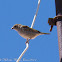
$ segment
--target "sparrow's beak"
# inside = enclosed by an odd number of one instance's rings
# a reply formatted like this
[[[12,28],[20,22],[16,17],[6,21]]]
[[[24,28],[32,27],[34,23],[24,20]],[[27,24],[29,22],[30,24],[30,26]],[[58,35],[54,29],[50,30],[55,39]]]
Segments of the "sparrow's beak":
[[[10,28],[13,29],[13,28],[14,27]]]

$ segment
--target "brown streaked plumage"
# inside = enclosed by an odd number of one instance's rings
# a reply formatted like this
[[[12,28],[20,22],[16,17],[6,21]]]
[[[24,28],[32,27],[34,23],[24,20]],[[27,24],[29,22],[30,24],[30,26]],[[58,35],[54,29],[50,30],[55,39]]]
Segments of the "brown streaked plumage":
[[[34,29],[24,25],[19,24],[15,24],[11,29],[12,29],[16,30],[19,34],[19,35],[28,40],[31,39],[33,39],[40,35],[46,34],[50,34],[48,33],[44,33]],[[27,40],[27,42],[28,42],[28,41]]]

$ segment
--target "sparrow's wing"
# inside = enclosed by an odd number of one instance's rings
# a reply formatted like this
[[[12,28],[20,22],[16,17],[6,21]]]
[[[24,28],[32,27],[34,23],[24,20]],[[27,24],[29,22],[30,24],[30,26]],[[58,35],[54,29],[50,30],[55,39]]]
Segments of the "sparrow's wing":
[[[35,33],[42,33],[39,31],[34,29],[27,26],[23,26],[23,28],[25,31],[29,31]]]
[[[23,28],[24,32],[35,33],[42,35],[43,34],[50,34],[48,33],[44,33],[34,29],[27,26],[23,26]]]

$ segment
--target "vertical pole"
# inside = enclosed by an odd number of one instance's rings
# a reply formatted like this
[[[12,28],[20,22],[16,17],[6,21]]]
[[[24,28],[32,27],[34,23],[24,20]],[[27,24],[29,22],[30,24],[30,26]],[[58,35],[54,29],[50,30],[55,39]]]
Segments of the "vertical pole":
[[[57,24],[57,28],[58,36],[58,40],[59,50],[60,62],[62,62],[62,21],[58,21]]]
[[[57,26],[58,39],[59,51],[60,62],[62,62],[62,19],[59,19],[56,24]],[[55,0],[56,8],[56,15],[58,16],[62,16],[62,0]]]

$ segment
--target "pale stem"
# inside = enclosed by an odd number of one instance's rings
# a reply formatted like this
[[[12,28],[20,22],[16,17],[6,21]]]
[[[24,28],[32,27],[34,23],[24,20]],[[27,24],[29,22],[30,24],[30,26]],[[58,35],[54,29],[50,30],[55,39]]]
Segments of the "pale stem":
[[[40,0],[38,0],[38,4],[37,9],[32,22],[31,27],[32,28],[33,28],[35,21],[39,8],[40,2]]]
[[[28,42],[27,44],[26,42],[26,47],[22,53],[19,57],[16,62],[19,62],[24,54],[27,50],[29,46]],[[33,19],[33,21],[31,27],[32,28],[33,28],[35,21],[38,11],[40,3],[40,0],[38,0],[38,4],[36,13]]]
[[[28,42],[27,44],[26,42],[26,47],[22,53],[19,57],[16,62],[19,62],[24,54],[27,50],[29,46]]]

